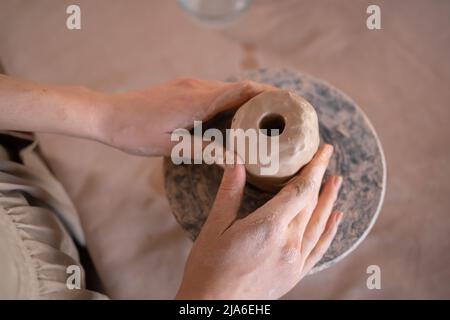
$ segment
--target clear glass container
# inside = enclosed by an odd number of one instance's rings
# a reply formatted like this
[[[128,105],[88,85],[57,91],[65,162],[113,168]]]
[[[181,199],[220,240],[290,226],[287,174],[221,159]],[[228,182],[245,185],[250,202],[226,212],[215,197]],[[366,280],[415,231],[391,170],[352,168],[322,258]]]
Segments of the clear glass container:
[[[178,4],[193,18],[198,21],[209,26],[221,27],[229,25],[237,19],[249,6],[252,0],[177,0]]]

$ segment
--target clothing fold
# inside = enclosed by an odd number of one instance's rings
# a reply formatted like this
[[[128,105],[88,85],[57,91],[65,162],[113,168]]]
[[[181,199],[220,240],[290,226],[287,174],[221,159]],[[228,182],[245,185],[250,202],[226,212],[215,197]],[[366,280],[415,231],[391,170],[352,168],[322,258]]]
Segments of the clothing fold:
[[[62,187],[51,174],[36,152],[37,142],[31,137],[29,145],[19,152],[23,163],[12,162],[9,158],[9,150],[4,147],[0,160],[0,298],[11,299],[106,299],[107,297],[99,293],[85,289],[85,277],[83,268],[80,262],[78,251],[72,238],[73,236],[80,244],[84,244],[84,238],[75,208]],[[79,288],[74,289],[70,286],[72,274],[75,284],[80,284]],[[19,135],[18,140],[25,137]]]

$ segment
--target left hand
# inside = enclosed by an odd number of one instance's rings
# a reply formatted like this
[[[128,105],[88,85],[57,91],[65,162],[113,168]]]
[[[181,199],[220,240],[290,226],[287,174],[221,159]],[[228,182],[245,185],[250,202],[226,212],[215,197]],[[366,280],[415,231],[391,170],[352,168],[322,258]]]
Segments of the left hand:
[[[194,120],[205,121],[222,111],[239,106],[260,93],[273,87],[249,81],[228,82],[200,80],[188,78],[180,78],[142,90],[110,95],[77,86],[50,86],[0,75],[0,129],[7,130],[52,133],[96,140],[133,154],[152,156],[169,155],[174,144],[170,139],[172,131],[180,128],[189,129],[194,125]]]
[[[170,140],[171,133],[176,129],[181,128],[191,129],[195,120],[207,121],[218,113],[234,107],[238,107],[263,91],[273,89],[269,86],[250,81],[230,82],[200,80],[189,78],[180,78],[139,91],[133,91],[109,96],[107,105],[102,122],[102,136],[99,141],[133,154],[152,156],[163,155],[170,155],[173,144]]]

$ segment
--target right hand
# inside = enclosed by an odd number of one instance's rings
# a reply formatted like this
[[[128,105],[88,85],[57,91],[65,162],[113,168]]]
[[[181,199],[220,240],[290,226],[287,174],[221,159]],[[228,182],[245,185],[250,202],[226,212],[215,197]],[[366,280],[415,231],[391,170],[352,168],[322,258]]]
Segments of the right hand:
[[[192,249],[186,265],[183,280],[176,298],[181,299],[277,299],[293,288],[313,267],[325,253],[334,237],[342,217],[342,212],[331,212],[342,181],[341,177],[330,177],[319,196],[319,191],[323,177],[333,151],[332,146],[326,145],[321,147],[309,164],[303,168],[299,174],[273,198],[254,212],[242,219],[236,218],[241,201],[245,184],[245,170],[243,164],[226,168],[214,205]]]

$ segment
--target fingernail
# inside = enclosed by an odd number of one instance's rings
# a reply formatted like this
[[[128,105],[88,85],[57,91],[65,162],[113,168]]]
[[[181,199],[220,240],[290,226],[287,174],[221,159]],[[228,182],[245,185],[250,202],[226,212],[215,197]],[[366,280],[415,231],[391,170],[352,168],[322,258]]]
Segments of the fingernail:
[[[325,144],[324,146],[323,144],[322,150],[326,155],[327,157],[331,157],[331,156],[333,153],[334,148],[333,146],[329,144]]]
[[[338,225],[341,221],[343,217],[343,213],[342,212],[338,212],[336,219],[337,219],[337,220]]]
[[[334,176],[333,178],[333,182],[334,186],[338,189],[340,189],[340,188],[342,184],[342,180],[343,182],[342,176]]]

